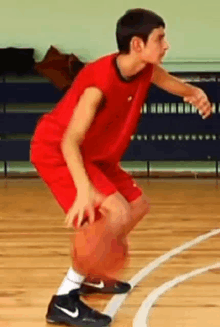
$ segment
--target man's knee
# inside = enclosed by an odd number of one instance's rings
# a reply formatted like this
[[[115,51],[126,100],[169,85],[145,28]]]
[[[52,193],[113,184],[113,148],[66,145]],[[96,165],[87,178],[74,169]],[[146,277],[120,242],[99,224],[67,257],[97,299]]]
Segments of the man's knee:
[[[124,230],[124,234],[127,235],[132,231],[135,227],[145,216],[149,211],[149,200],[144,194],[137,199],[133,201],[129,204],[130,206],[130,215],[131,216],[127,217],[127,222]]]
[[[139,198],[135,200],[130,203],[131,213],[132,216],[139,216],[141,217],[145,215],[149,212],[150,208],[150,200],[145,194],[141,194],[143,195],[139,197]]]
[[[144,196],[143,204],[142,209],[143,209],[143,213],[145,216],[148,212],[149,214],[150,208],[150,199],[148,197]]]
[[[100,212],[108,217],[107,221],[112,227],[115,233],[115,235],[119,235],[123,232],[126,225],[127,225],[131,218],[131,209],[129,204],[125,198],[118,192],[115,193],[107,197],[102,203],[100,207]]]
[[[118,192],[117,192],[113,194],[112,194],[105,198],[101,205],[102,208],[109,211],[109,213],[116,214],[118,213],[119,215],[121,214],[127,216],[127,215],[129,216],[131,212],[131,209],[129,204],[125,198]]]

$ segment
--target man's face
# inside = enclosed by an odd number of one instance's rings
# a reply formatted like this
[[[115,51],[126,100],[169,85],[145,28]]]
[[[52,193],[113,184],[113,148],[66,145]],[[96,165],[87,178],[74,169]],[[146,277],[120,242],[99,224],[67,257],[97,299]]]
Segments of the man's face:
[[[147,43],[143,48],[140,54],[140,59],[141,59],[147,63],[148,62],[159,65],[160,64],[161,64],[166,53],[169,48],[169,45],[165,37],[165,31],[163,27],[159,27],[154,29],[149,36]]]

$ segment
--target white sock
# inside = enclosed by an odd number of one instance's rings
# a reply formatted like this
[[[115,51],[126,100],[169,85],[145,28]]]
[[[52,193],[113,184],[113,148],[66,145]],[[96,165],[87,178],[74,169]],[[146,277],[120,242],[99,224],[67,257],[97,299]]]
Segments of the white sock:
[[[79,289],[82,283],[85,278],[85,276],[83,276],[78,273],[71,268],[69,268],[69,269],[66,276],[63,281],[59,289],[58,290],[56,295],[61,295],[68,294],[71,290],[75,289]]]

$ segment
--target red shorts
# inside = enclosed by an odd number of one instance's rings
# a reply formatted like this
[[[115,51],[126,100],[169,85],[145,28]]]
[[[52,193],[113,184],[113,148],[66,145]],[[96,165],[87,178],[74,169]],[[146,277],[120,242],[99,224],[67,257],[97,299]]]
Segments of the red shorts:
[[[116,192],[120,192],[128,202],[132,202],[143,194],[141,187],[133,180],[132,176],[120,168],[120,164],[111,165],[103,164],[95,164],[92,162],[83,162],[88,176],[94,186],[98,191],[106,196],[108,196]],[[42,178],[47,185],[58,202],[66,214],[74,202],[77,194],[77,190],[68,168],[66,164],[60,165],[53,164],[54,158],[51,157],[49,161],[47,156],[44,163],[41,159],[39,162],[31,160],[41,178]],[[41,155],[44,151],[41,145]],[[33,155],[33,148],[32,153]]]
[[[46,116],[43,116],[38,123],[31,141],[30,158],[31,163],[34,165],[40,176],[48,186],[55,198],[63,209],[66,214],[74,202],[77,194],[77,190],[62,153],[60,145],[60,140],[62,136],[59,126],[55,125],[51,118]],[[87,175],[95,188],[103,195],[108,196],[117,192],[121,193],[128,202],[131,202],[135,200],[143,194],[141,187],[137,186],[131,175],[127,173],[120,167],[120,163],[93,162],[90,158],[86,157],[82,150],[82,158]]]

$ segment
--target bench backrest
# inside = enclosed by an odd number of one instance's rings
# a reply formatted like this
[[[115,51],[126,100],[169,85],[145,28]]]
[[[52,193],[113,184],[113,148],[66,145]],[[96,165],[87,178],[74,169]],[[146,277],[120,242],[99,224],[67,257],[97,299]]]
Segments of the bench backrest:
[[[142,111],[142,115],[136,132],[131,141],[130,145],[125,154],[122,160],[197,160],[220,159],[219,148],[220,115],[219,111],[220,95],[220,87],[216,78],[216,81],[193,83],[204,89],[207,93],[211,101],[215,103],[215,112],[211,118],[203,120],[193,108],[186,105],[181,98],[168,93],[154,86],[151,87],[146,104]],[[9,104],[42,103],[57,103],[64,94],[50,83],[12,83],[5,80],[0,84],[0,101],[2,108],[0,115],[0,161],[29,161],[30,138],[33,133],[38,120],[43,113],[17,112],[9,112],[8,109]],[[29,138],[18,138],[18,134],[29,134]],[[16,134],[16,139],[12,136]]]

